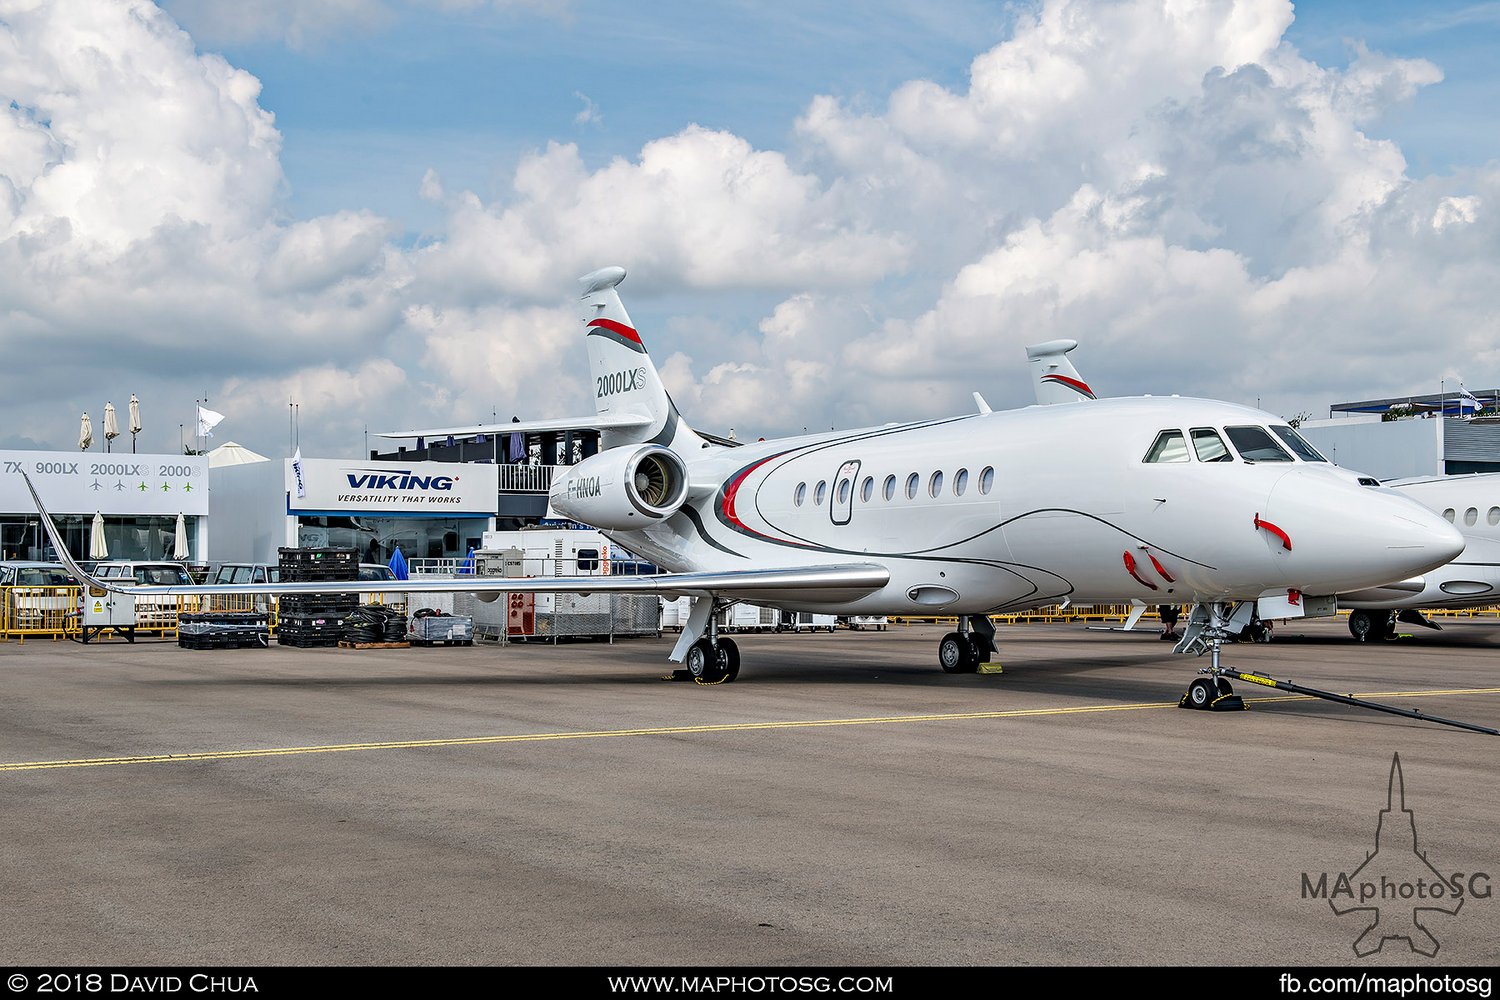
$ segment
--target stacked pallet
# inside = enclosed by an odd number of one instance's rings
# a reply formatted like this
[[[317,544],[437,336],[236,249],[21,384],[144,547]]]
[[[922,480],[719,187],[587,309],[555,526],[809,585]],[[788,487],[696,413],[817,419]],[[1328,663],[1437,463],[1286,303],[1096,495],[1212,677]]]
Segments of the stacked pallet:
[[[343,621],[358,608],[358,594],[289,594],[279,599],[277,638],[279,644],[302,648],[338,645],[342,632]],[[316,582],[357,580],[358,552],[353,547],[292,548],[279,548],[279,572],[281,582]]]
[[[408,639],[412,645],[423,646],[456,645],[473,645],[473,618],[463,615],[451,615],[422,608],[412,617]]]
[[[178,645],[183,648],[201,650],[235,648],[265,648],[268,644],[268,617],[265,613],[247,612],[210,612],[206,613],[184,613],[179,616]]]

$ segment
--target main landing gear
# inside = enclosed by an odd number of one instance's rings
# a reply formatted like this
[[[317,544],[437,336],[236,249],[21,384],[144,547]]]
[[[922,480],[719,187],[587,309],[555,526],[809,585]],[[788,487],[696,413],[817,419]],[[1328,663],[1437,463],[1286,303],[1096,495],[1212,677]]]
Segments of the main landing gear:
[[[940,640],[938,655],[940,665],[945,673],[972,673],[977,671],[980,664],[989,660],[996,650],[994,625],[986,615],[959,616],[959,631],[949,633]]]
[[[1362,642],[1395,638],[1396,630],[1396,616],[1393,612],[1382,610],[1355,610],[1350,613],[1348,625],[1351,634],[1356,641]]]
[[[685,662],[686,676],[701,684],[719,684],[733,681],[738,677],[740,666],[740,654],[734,640],[718,636],[718,613],[733,603],[709,596],[694,599],[687,623],[671,658]]]
[[[1205,651],[1211,654],[1211,665],[1198,671],[1205,675],[1192,681],[1179,703],[1179,707],[1215,711],[1238,711],[1246,708],[1242,698],[1234,693],[1220,660],[1222,643],[1243,630],[1252,620],[1255,602],[1241,602],[1234,605],[1219,603],[1194,606],[1182,640],[1176,648],[1175,652],[1187,652],[1195,649],[1200,657]]]

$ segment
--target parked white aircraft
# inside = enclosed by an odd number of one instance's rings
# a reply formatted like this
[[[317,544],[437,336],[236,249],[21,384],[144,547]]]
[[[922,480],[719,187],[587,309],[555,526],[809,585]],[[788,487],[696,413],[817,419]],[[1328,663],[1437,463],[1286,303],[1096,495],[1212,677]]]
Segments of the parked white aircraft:
[[[1379,485],[1402,493],[1441,515],[1461,531],[1466,549],[1449,563],[1418,576],[1373,588],[1336,594],[1337,607],[1353,609],[1348,620],[1349,631],[1359,641],[1394,637],[1399,621],[1441,629],[1421,613],[1426,610],[1449,610],[1493,605],[1500,601],[1500,473],[1449,476],[1414,477],[1387,481]],[[1065,355],[1078,346],[1075,340],[1057,340],[1027,348],[1037,402],[1043,405],[1097,398]],[[1288,425],[1276,424],[1271,427],[1303,461],[1321,462],[1325,459]],[[1348,471],[1354,482],[1373,487],[1376,480]],[[1141,604],[1125,627],[1131,628],[1147,608]],[[1275,614],[1268,612],[1255,617],[1270,618]]]
[[[1500,603],[1500,474],[1484,474],[1420,477],[1389,481],[1385,484],[1439,513],[1458,528],[1465,541],[1465,550],[1449,563],[1413,579],[1338,596],[1339,606],[1354,609],[1349,618],[1349,631],[1359,641],[1393,637],[1399,621],[1439,629],[1421,613],[1428,610],[1469,608]]]
[[[939,642],[939,663],[948,672],[972,671],[993,652],[994,628],[987,615],[1073,599],[1080,604],[1140,599],[1200,604],[1214,666],[1189,689],[1192,703],[1202,708],[1229,692],[1218,672],[1218,646],[1243,610],[1271,594],[1282,600],[1372,587],[1427,571],[1455,557],[1464,544],[1455,527],[1405,496],[1363,486],[1326,465],[1286,455],[1278,417],[1235,404],[1173,397],[1107,399],[1080,406],[1032,407],[753,443],[731,449],[710,445],[691,429],[674,406],[616,290],[626,271],[612,266],[582,278],[585,331],[604,450],[555,477],[549,501],[559,514],[596,526],[629,549],[672,572],[653,578],[614,577],[130,588],[133,593],[272,593],[466,590],[490,597],[513,591],[648,592],[695,597],[692,612],[672,655],[702,681],[733,679],[740,657],[733,641],[717,634],[714,611],[736,601],[842,615],[937,614],[958,616],[959,628]],[[89,586],[123,589],[89,577],[66,559]],[[48,521],[56,549],[67,551]]]

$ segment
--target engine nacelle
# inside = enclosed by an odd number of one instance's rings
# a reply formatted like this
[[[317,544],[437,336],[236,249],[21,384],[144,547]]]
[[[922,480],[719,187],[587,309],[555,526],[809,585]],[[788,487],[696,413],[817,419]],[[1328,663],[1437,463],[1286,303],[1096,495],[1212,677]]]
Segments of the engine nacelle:
[[[549,498],[552,510],[573,520],[605,530],[633,530],[646,528],[674,514],[685,502],[688,490],[687,470],[681,458],[669,449],[656,444],[612,449],[591,457],[570,468],[552,482]]]

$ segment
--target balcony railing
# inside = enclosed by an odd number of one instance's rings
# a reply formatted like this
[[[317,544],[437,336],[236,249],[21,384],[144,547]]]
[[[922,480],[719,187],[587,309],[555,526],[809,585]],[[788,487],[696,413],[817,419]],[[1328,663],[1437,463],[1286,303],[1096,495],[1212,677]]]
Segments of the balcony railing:
[[[545,465],[515,465],[503,464],[496,467],[499,474],[499,492],[547,493],[556,470],[567,466]]]

